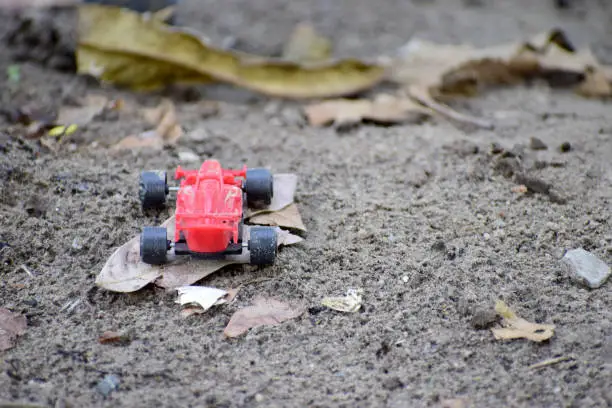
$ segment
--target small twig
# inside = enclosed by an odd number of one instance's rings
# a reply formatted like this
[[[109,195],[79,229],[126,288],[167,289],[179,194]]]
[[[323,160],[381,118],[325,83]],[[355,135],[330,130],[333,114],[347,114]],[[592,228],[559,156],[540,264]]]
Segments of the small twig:
[[[27,268],[25,264],[21,264],[20,266],[15,269],[15,272],[19,270],[22,270],[27,273],[30,277],[34,278],[34,274]]]
[[[574,358],[570,356],[561,356],[563,357],[559,357],[545,360],[535,364],[529,366],[528,368],[531,369],[537,369],[556,364],[564,361],[573,360]]]
[[[412,98],[419,103],[442,115],[459,122],[465,123],[486,129],[493,129],[495,125],[491,122],[483,119],[460,113],[447,106],[435,101],[429,94],[419,89],[411,88],[408,92],[408,96]]]

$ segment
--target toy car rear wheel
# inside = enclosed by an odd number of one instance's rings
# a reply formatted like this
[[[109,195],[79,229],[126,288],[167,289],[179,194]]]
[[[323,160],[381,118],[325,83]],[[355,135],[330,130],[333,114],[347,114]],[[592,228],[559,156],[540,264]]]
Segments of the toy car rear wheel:
[[[139,185],[139,196],[143,210],[154,209],[160,209],[164,207],[166,202],[166,197],[169,191],[167,183],[167,174],[163,171],[146,171],[141,173]]]
[[[270,265],[274,264],[277,252],[277,236],[276,229],[272,227],[254,226],[250,228],[250,236],[248,246],[250,253],[250,263],[254,265]]]
[[[144,227],[140,239],[140,255],[143,262],[148,264],[159,265],[166,263],[167,259],[167,252],[169,248],[167,237],[167,230],[163,227]]]
[[[248,206],[254,208],[270,206],[273,196],[273,177],[271,173],[268,169],[261,168],[247,169],[244,189],[246,193]]]

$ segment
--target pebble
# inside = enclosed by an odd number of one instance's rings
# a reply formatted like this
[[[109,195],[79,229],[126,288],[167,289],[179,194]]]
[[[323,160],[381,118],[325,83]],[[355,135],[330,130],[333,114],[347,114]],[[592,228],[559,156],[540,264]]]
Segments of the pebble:
[[[197,162],[200,160],[198,155],[191,151],[181,151],[178,153],[178,157],[181,162]]]
[[[571,149],[571,144],[568,142],[564,142],[559,146],[559,150],[564,153],[569,152]]]
[[[106,375],[97,385],[97,390],[105,397],[117,389],[120,383],[120,379],[114,375]]]
[[[610,275],[611,271],[610,267],[603,261],[593,254],[581,248],[577,248],[567,252],[562,259],[563,264],[565,265],[572,277],[594,289],[602,286]]]
[[[495,310],[491,309],[481,308],[477,308],[473,313],[472,318],[470,324],[476,329],[484,329],[489,327],[497,321],[497,314]]]
[[[531,137],[530,140],[530,148],[533,150],[545,150],[547,149],[547,145],[540,139],[536,137]]]

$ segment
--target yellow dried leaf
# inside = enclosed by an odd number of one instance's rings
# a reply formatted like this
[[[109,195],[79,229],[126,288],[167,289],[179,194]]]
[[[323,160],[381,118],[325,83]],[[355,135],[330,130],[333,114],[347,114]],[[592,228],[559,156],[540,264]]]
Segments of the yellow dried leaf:
[[[345,312],[353,313],[359,311],[362,305],[362,299],[363,289],[349,289],[346,295],[341,297],[328,297],[324,298],[321,302],[322,305],[335,310]]]
[[[332,46],[330,41],[320,35],[315,31],[314,27],[306,23],[299,23],[295,28],[289,41],[285,46],[283,53],[283,58],[289,61],[300,62],[318,62],[327,60],[331,57]]]
[[[495,307],[496,312],[503,318],[501,323],[505,327],[491,329],[496,339],[514,339],[523,338],[538,342],[547,340],[554,335],[555,325],[538,324],[529,322],[519,317],[502,301],[498,300]]]
[[[355,60],[344,60],[319,64],[300,64],[290,61],[265,59],[218,49],[206,44],[200,36],[181,28],[167,26],[157,20],[145,19],[142,15],[121,8],[86,4],[79,7],[79,20],[77,56],[77,73],[92,75],[103,81],[136,89],[156,89],[172,83],[187,82],[207,83],[211,80],[226,82],[265,94],[285,97],[298,98],[341,96],[368,89],[382,80],[385,73],[384,67]]]

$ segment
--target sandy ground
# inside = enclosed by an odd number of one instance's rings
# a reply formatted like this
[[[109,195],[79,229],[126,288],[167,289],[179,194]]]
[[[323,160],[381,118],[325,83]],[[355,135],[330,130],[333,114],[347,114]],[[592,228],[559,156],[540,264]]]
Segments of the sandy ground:
[[[11,244],[0,253],[0,306],[28,315],[27,331],[14,348],[0,354],[0,400],[37,403],[43,406],[184,407],[316,406],[321,407],[395,407],[444,406],[445,400],[463,398],[469,407],[603,407],[612,405],[612,282],[592,291],[572,281],[558,262],[564,251],[581,246],[612,263],[612,104],[582,99],[569,92],[537,86],[493,91],[461,104],[462,109],[501,123],[494,131],[462,130],[444,121],[389,127],[364,126],[344,133],[304,126],[294,104],[227,89],[203,89],[199,103],[175,98],[186,134],[177,147],[158,153],[108,153],[103,144],[143,129],[144,124],[104,117],[91,124],[74,149],[52,153],[15,132],[0,118],[1,242]],[[308,231],[302,244],[282,249],[276,266],[258,269],[234,265],[200,282],[206,286],[229,287],[261,277],[269,278],[245,286],[235,303],[189,319],[181,318],[174,294],[151,286],[128,296],[94,289],[94,279],[110,254],[142,228],[168,216],[142,216],[137,196],[137,176],[143,168],[175,168],[181,148],[221,160],[226,167],[269,165],[274,172],[294,172],[300,176],[297,198]],[[309,19],[335,42],[338,56],[370,57],[393,52],[413,35],[450,43],[471,42],[482,45],[514,40],[559,26],[579,45],[592,45],[603,61],[612,61],[612,11],[605,1],[575,1],[572,10],[556,10],[550,1],[277,1],[183,1],[178,20],[206,32],[218,44],[233,36],[239,49],[275,55],[297,22]],[[28,100],[51,105],[98,88],[93,83],[31,63],[23,64],[21,88],[10,91],[2,75],[2,104]],[[258,294],[315,307],[301,317],[278,326],[256,328],[237,340],[226,340],[221,333],[233,312],[249,303]],[[524,319],[557,325],[554,338],[542,343],[495,340],[490,330],[475,329],[473,319],[492,307],[501,298]],[[549,182],[565,204],[541,194],[522,196],[512,192],[513,182],[502,174],[501,155],[492,153],[493,142],[520,155],[529,174]],[[351,286],[365,289],[363,310],[353,315],[315,308],[324,295],[342,295]],[[123,346],[100,345],[96,339],[106,329],[129,332],[132,342]],[[120,388],[104,400],[95,385],[108,373],[120,378]],[[202,117],[202,100],[224,97],[217,115]],[[154,106],[160,95],[145,98],[107,89],[105,93]],[[557,356],[570,358],[537,371],[528,366]],[[543,152],[528,149],[530,137],[539,137],[549,148]],[[11,63],[11,49],[0,49],[1,72]],[[558,151],[563,141],[572,144],[569,152]],[[69,311],[63,307],[78,298],[82,301]]]

